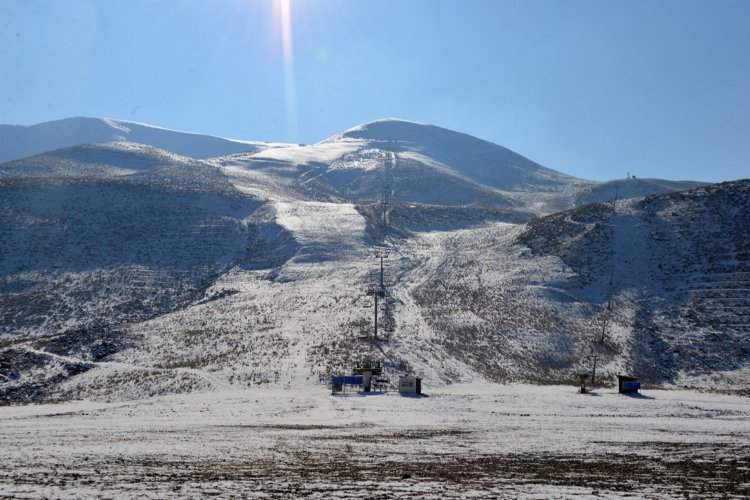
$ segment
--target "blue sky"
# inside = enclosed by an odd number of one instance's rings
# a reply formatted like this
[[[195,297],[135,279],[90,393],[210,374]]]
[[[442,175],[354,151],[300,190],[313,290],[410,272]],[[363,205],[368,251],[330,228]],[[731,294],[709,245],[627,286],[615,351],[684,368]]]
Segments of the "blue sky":
[[[602,180],[624,177],[628,171],[640,177],[718,181],[750,177],[750,1],[483,1],[291,0],[291,59],[284,57],[282,0],[208,1],[34,1],[0,0],[0,123],[29,124],[72,116],[98,116],[130,120],[233,138],[312,143],[360,123],[384,117],[397,117],[446,127],[501,144],[547,166],[584,178]]]

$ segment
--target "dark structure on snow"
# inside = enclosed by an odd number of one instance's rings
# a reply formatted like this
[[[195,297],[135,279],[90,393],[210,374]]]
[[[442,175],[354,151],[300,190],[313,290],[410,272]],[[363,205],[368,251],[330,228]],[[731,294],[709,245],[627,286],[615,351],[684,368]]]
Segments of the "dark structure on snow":
[[[637,378],[629,376],[622,375],[618,375],[618,392],[622,394],[635,394],[639,393],[640,389],[640,383]]]

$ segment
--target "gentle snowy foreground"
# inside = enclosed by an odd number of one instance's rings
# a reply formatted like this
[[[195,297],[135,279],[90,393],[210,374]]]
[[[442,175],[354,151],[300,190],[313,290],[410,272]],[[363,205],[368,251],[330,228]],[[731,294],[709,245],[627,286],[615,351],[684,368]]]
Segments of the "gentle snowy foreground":
[[[88,402],[0,407],[0,435],[3,457],[0,467],[0,495],[28,498],[105,497],[297,497],[342,498],[365,497],[484,497],[531,498],[590,497],[683,498],[688,496],[747,497],[750,493],[750,398],[683,391],[646,390],[639,398],[620,395],[612,388],[581,396],[571,386],[473,385],[424,388],[429,397],[412,398],[389,394],[332,396],[321,386],[295,390],[275,388],[179,395],[116,403]]]

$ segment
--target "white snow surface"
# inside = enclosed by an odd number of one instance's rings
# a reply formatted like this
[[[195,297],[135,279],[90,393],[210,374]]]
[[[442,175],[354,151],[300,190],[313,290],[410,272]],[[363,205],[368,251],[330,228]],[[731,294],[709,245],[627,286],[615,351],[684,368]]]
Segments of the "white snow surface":
[[[358,256],[364,257],[368,251],[365,247],[365,221],[352,204],[338,203],[308,202],[276,202],[272,204],[276,213],[275,220],[278,224],[289,231],[297,242],[303,247],[308,260],[319,261],[331,259],[340,260],[352,260]]]
[[[3,443],[3,460],[0,464],[0,494],[9,496],[71,498],[106,496],[122,498],[162,497],[256,497],[371,498],[373,490],[390,498],[679,498],[709,495],[743,497],[750,492],[747,474],[750,445],[750,400],[742,397],[682,391],[645,390],[638,398],[620,395],[608,387],[583,396],[570,386],[463,384],[437,388],[425,384],[426,397],[414,398],[391,393],[330,395],[325,388],[221,389],[187,395],[157,397],[131,402],[76,402],[0,408],[0,437]]]

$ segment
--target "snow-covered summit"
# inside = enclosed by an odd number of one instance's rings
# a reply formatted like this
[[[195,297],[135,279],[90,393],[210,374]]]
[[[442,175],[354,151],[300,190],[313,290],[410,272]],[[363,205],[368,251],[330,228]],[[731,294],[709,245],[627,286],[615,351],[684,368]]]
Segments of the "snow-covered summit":
[[[0,125],[0,144],[4,145],[0,151],[0,163],[27,157],[54,150],[85,144],[121,141],[125,141],[145,144],[186,156],[200,159],[242,152],[255,152],[278,144],[236,140],[195,133],[183,132],[135,122],[103,118],[75,117],[26,126],[10,125]]]
[[[587,182],[540,165],[525,157],[507,148],[473,136],[436,126],[406,120],[389,118],[358,125],[328,139],[324,143],[352,140],[365,140],[372,146],[376,146],[399,153],[402,157],[419,161],[430,167],[444,169],[457,176],[471,180],[487,187],[510,191],[526,191],[530,190],[557,191],[576,185],[588,184]]]
[[[403,141],[419,142],[424,136],[425,129],[440,129],[439,127],[414,121],[397,118],[382,118],[372,121],[357,125],[346,130],[322,142],[328,142],[345,138],[365,139],[390,141],[396,139],[397,135]]]
[[[258,153],[234,156],[216,161],[221,164],[254,172],[262,172],[284,178],[304,196],[316,200],[368,203],[381,198],[384,188],[389,187],[391,200],[395,203],[413,203],[444,206],[449,205],[474,205],[525,208],[533,204],[539,213],[549,213],[560,206],[565,208],[573,206],[571,193],[591,183],[542,166],[504,147],[461,133],[430,125],[395,119],[384,119],[356,126],[315,144],[266,149]]]

